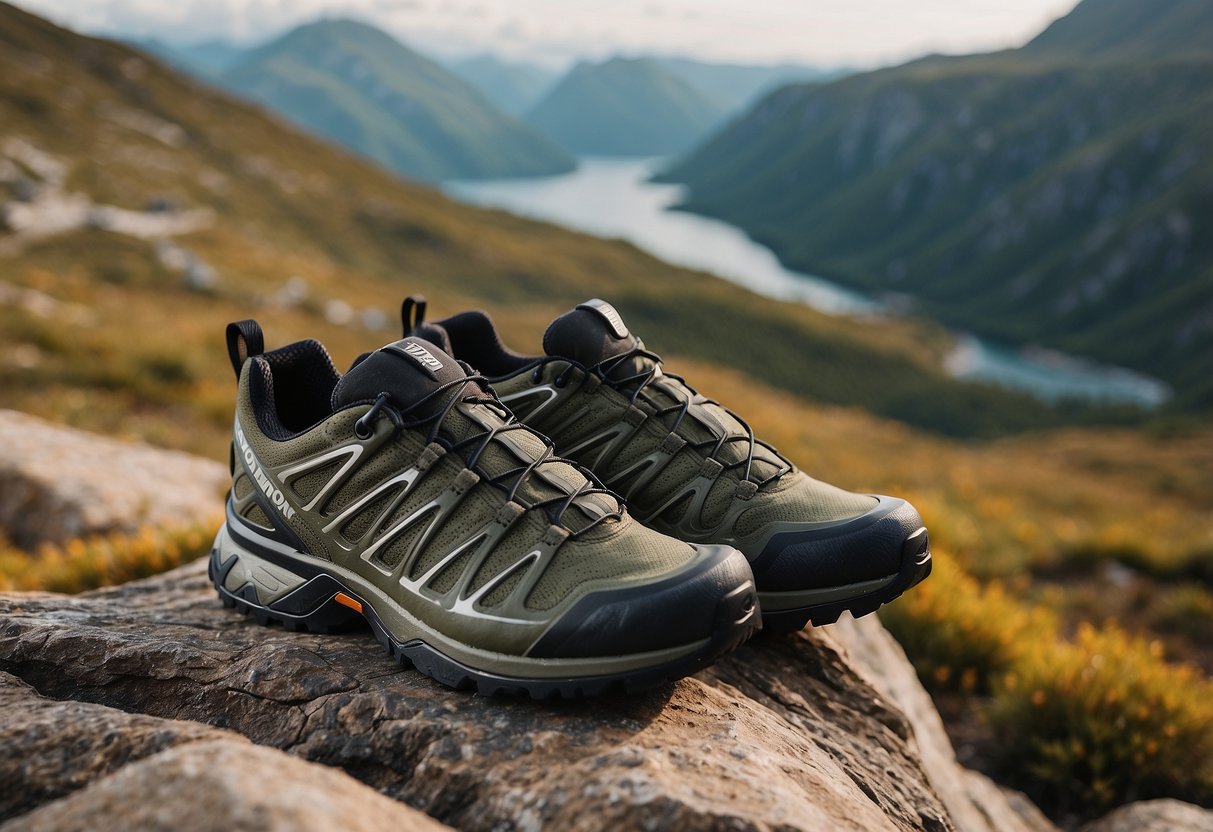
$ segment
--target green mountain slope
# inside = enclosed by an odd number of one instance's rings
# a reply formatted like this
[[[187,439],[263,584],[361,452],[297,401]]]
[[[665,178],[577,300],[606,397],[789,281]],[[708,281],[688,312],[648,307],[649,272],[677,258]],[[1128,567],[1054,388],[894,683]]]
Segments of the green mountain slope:
[[[832,80],[850,73],[844,69],[824,69],[803,64],[749,65],[714,63],[679,57],[655,57],[654,61],[664,70],[688,83],[707,99],[713,102],[724,112],[734,112],[753,102],[757,97],[778,87],[792,83]]]
[[[856,322],[756,296],[724,281],[664,264],[633,247],[451,202],[436,191],[387,176],[378,167],[317,140],[209,86],[198,84],[118,44],[84,38],[0,3],[0,218],[0,310],[0,403],[96,429],[137,434],[167,444],[218,453],[230,428],[230,378],[221,337],[223,323],[253,315],[264,321],[272,343],[317,336],[333,347],[339,364],[394,336],[399,299],[408,291],[426,292],[436,312],[483,305],[495,309],[511,342],[534,351],[550,318],[589,296],[610,297],[651,346],[681,361],[710,362],[796,394],[863,408],[940,432],[982,436],[1116,414],[1053,410],[1020,394],[951,380],[937,368],[947,339],[904,322]],[[30,227],[14,220],[30,205],[56,208]]]
[[[1061,37],[1053,34],[1047,60],[1030,49],[959,59],[933,58],[816,87],[790,87],[772,94],[667,174],[692,188],[687,207],[735,222],[798,268],[867,289],[908,294],[935,317],[997,337],[1052,346],[1155,373],[1177,387],[1177,407],[1213,405],[1213,152],[1213,57],[1168,60],[1090,61],[1087,44],[1098,42],[1103,53],[1116,53],[1116,36],[1085,29],[1076,56],[1063,60]],[[1120,0],[1086,0],[1072,16],[1090,17],[1086,8],[1124,7]],[[1164,4],[1189,23],[1194,0]],[[1155,31],[1174,29],[1166,20],[1155,20]],[[1133,42],[1132,27],[1124,26],[1123,43]],[[1213,19],[1205,42],[1213,44]]]
[[[305,25],[250,53],[219,78],[223,86],[264,104],[306,128],[409,176],[429,180],[554,174],[572,169],[570,157],[533,129],[496,109],[483,95],[439,65],[419,55],[378,29],[349,20],[329,20]]]
[[[542,130],[569,151],[579,154],[629,156],[663,155],[685,150],[719,121],[725,109],[710,101],[684,81],[665,71],[653,60],[614,58],[602,64],[581,63],[572,69],[527,116],[527,121]]]
[[[521,116],[532,108],[552,86],[558,78],[558,73],[534,64],[504,60],[491,54],[483,54],[449,63],[450,70],[486,95],[496,106],[510,115]]]
[[[215,78],[236,64],[244,55],[245,49],[233,43],[223,40],[210,40],[189,44],[172,44],[156,38],[129,41],[132,46],[149,53],[177,68],[203,78]]]
[[[1035,56],[1057,55],[1064,58],[1077,56],[1102,59],[1173,59],[1186,56],[1208,56],[1211,50],[1210,37],[1213,33],[1213,4],[1203,0],[1087,0],[1078,5],[1071,13],[1057,20],[1024,48],[1024,54]]]

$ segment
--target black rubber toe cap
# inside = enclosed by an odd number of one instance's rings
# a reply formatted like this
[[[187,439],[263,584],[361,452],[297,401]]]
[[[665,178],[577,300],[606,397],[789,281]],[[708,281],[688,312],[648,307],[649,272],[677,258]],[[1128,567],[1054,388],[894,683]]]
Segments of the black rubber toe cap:
[[[700,555],[689,569],[654,583],[590,593],[578,601],[552,625],[526,654],[533,658],[584,658],[635,654],[692,644],[712,637],[723,627],[729,627],[755,614],[757,598],[751,571],[745,556],[734,548],[722,545],[699,545]]]
[[[912,505],[901,499],[876,495],[879,502],[873,509],[855,518],[826,526],[806,523],[802,529],[790,524],[773,534],[751,564],[759,590],[765,592],[780,592],[841,586],[887,577],[901,570],[904,542],[923,527],[922,519]]]

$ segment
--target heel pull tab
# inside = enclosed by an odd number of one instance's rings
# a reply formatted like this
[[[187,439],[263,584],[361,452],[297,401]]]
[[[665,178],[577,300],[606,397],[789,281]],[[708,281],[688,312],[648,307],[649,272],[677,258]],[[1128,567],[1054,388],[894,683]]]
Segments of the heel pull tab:
[[[229,355],[235,375],[238,381],[244,361],[251,357],[261,355],[264,351],[264,338],[262,329],[256,321],[249,319],[227,324],[226,341]]]
[[[401,315],[403,330],[403,336],[407,337],[424,321],[427,304],[426,298],[421,294],[407,296],[402,302]]]

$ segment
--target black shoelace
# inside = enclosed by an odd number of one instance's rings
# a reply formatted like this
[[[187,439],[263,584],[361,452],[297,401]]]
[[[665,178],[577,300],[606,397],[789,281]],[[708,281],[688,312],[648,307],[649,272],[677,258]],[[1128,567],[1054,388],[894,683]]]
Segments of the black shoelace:
[[[543,510],[552,524],[561,526],[564,514],[579,498],[600,493],[619,506],[616,510],[599,514],[579,529],[568,531],[571,539],[586,533],[604,521],[622,519],[624,510],[617,497],[601,485],[592,473],[575,462],[556,455],[551,441],[518,422],[505,406],[489,391],[487,378],[473,372],[464,364],[470,375],[441,384],[429,393],[407,407],[390,411],[398,429],[426,429],[426,443],[437,443],[462,457],[466,466],[486,482],[505,492],[507,502],[514,501],[523,484],[545,464],[563,464],[577,469],[587,482],[565,495],[532,502],[527,508]],[[493,441],[509,431],[523,431],[542,442],[545,450],[528,463],[492,476],[478,466],[481,457]],[[481,405],[493,409],[496,415],[504,420],[502,424],[457,441],[452,441],[440,435],[443,424],[453,409],[461,403]],[[388,393],[381,393],[370,410],[359,419],[356,428],[365,421],[367,427],[384,407],[389,399]],[[429,414],[410,419],[409,415],[420,411],[424,413],[428,406],[447,394],[447,398],[440,408]],[[467,385],[473,385],[473,391],[467,392]]]
[[[726,429],[713,439],[687,444],[695,450],[702,450],[712,445],[706,457],[719,463],[726,469],[744,465],[742,480],[752,482],[760,489],[792,470],[792,465],[771,445],[756,438],[753,430],[744,419],[714,400],[702,396],[680,376],[662,371],[660,355],[638,346],[629,351],[610,357],[590,368],[567,359],[549,358],[542,363],[559,360],[568,361],[568,365],[552,382],[557,387],[565,387],[573,370],[579,370],[586,376],[593,374],[603,382],[629,396],[629,404],[635,406],[637,401],[644,401],[659,419],[665,420],[668,415],[674,414],[673,422],[668,426],[671,433],[676,433],[692,406],[716,405],[741,425],[743,433],[731,433]],[[684,395],[671,396],[681,401],[665,407],[645,392],[658,378],[675,380],[685,391]],[[761,480],[751,480],[755,450],[758,445],[765,448],[781,463],[775,473]],[[718,457],[727,442],[746,441],[746,454],[744,460],[731,463],[722,462]],[[615,371],[626,366],[626,362],[637,358],[647,360],[647,367],[629,375],[616,375]],[[541,365],[534,372],[536,377],[541,370]]]

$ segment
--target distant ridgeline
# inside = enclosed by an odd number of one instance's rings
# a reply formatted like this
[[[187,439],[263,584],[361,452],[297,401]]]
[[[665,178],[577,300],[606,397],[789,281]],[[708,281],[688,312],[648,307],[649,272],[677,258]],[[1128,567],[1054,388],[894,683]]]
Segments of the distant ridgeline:
[[[379,29],[349,20],[327,20],[299,27],[276,40],[235,59],[233,65],[213,76],[220,85],[267,105],[302,126],[406,175],[426,180],[543,175],[563,172],[574,168],[574,160],[541,133],[498,109],[484,94],[448,70],[411,50]]]
[[[1175,408],[1205,410],[1213,403],[1213,10],[1208,0],[1087,0],[1020,50],[957,58],[933,57],[823,85],[786,87],[771,94],[667,173],[667,178],[691,186],[686,208],[736,223],[794,267],[874,292],[905,293],[932,316],[995,337],[1047,345],[1139,369],[1163,377],[1176,388]]]
[[[569,72],[526,117],[528,122],[543,131],[570,152],[586,155],[618,155],[627,156],[664,155],[687,150],[725,115],[724,106],[706,96],[690,83],[662,68],[656,60],[615,58],[600,64],[581,63]]]

